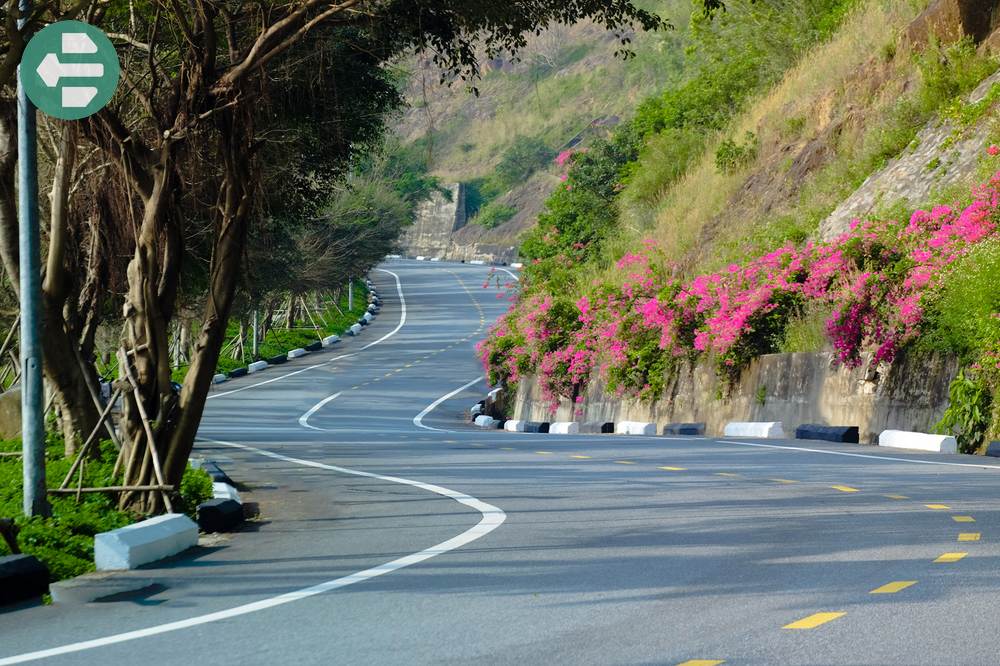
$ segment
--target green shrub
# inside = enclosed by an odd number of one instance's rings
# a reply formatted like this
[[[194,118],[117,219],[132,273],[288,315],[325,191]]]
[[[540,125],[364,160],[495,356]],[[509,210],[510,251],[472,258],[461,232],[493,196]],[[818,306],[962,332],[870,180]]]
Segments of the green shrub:
[[[555,156],[555,152],[551,149],[539,138],[535,137],[517,136],[510,147],[506,150],[496,168],[496,175],[499,182],[508,187],[519,185],[529,178],[534,172],[546,166]]]
[[[739,144],[731,139],[724,140],[717,149],[715,156],[715,166],[721,173],[734,173],[748,167],[756,158],[759,146],[759,140],[753,132],[746,132],[743,143]]]
[[[517,212],[516,208],[499,202],[493,201],[481,209],[478,214],[473,220],[473,222],[488,229],[494,228],[510,220]]]
[[[205,470],[190,467],[184,472],[179,489],[180,499],[180,506],[174,508],[187,514],[191,519],[196,519],[197,506],[213,497],[213,479]]]
[[[936,432],[956,436],[960,452],[972,454],[977,452],[985,442],[986,434],[990,427],[992,395],[982,378],[968,374],[963,368],[949,386],[949,405],[942,418],[935,426]]]

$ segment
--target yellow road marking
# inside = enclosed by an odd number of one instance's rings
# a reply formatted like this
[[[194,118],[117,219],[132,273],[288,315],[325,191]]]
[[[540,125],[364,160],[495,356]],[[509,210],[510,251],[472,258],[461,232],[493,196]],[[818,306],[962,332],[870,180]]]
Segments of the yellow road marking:
[[[620,460],[616,461],[614,461],[615,463],[620,464],[628,465],[632,465],[636,464],[634,461]]]
[[[352,387],[352,390],[356,390],[360,389],[360,386],[357,385]]]
[[[590,456],[582,455],[571,455],[570,457],[574,459],[591,459],[591,457]]]
[[[511,447],[501,447],[501,450],[509,451],[513,451],[516,450],[515,448]]]
[[[834,485],[830,487],[841,492],[849,493],[858,492],[858,489],[849,486],[841,485]]]
[[[890,499],[901,500],[909,499],[909,497],[904,495],[892,494],[887,494],[882,496]]]
[[[724,660],[713,660],[697,659],[693,659],[681,663],[676,666],[719,666],[725,663]]]
[[[721,472],[719,473],[714,473],[719,476],[735,478],[740,477],[740,474],[735,473]]]
[[[928,509],[937,510],[943,510],[950,509],[949,505],[939,504],[924,504]]]
[[[406,368],[409,368],[413,366],[413,363],[410,363],[405,365]]]
[[[951,517],[955,522],[964,523],[968,523],[975,522],[974,518],[970,516],[955,515]]]
[[[870,594],[891,594],[896,593],[913,585],[918,581],[894,581],[881,586],[871,591]]]
[[[784,626],[785,629],[811,629],[846,615],[846,612],[819,612]]]
[[[552,455],[553,453],[554,452],[546,451],[536,451],[536,454],[543,455]]]
[[[794,480],[785,479],[779,478],[773,478],[769,480],[777,483],[786,484],[791,484],[798,483],[798,481]]]
[[[981,537],[981,533],[977,532],[972,532],[970,533],[960,533],[957,540],[960,542],[967,542],[980,541]]]
[[[684,471],[687,469],[685,468],[679,467],[665,466],[664,466],[657,468],[666,471]]]
[[[935,563],[949,563],[956,562],[964,558],[968,554],[965,552],[951,552],[943,554],[934,560]]]

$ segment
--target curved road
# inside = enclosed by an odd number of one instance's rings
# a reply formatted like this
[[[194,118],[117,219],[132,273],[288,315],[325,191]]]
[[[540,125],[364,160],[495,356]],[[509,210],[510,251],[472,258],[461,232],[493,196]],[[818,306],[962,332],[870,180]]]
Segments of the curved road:
[[[372,275],[385,302],[381,315],[362,335],[328,351],[219,387],[210,399],[198,449],[246,486],[244,499],[259,503],[262,520],[155,567],[127,574],[156,581],[146,594],[82,607],[35,607],[0,614],[0,664],[30,661],[58,664],[467,664],[987,664],[999,661],[993,609],[998,597],[998,466],[973,457],[940,457],[807,442],[761,442],[691,438],[533,435],[474,430],[463,417],[486,390],[472,347],[507,305],[494,288],[482,289],[490,268],[394,261]]]

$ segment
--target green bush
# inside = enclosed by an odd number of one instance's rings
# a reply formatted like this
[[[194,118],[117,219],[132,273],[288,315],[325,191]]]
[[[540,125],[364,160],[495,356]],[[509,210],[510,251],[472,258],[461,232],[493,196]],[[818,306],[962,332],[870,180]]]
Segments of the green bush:
[[[488,229],[494,228],[510,220],[517,212],[516,208],[499,202],[493,201],[481,209],[478,214],[473,220],[473,222]]]
[[[179,491],[181,501],[180,506],[174,508],[187,514],[191,519],[196,519],[197,506],[213,497],[213,479],[205,470],[189,467],[185,471],[180,484]]]
[[[956,436],[960,452],[971,454],[977,453],[984,443],[990,426],[992,395],[982,378],[970,375],[963,369],[958,374],[949,387],[949,405],[942,418],[936,425],[936,431],[941,434]]]
[[[540,139],[536,137],[517,136],[510,147],[506,150],[496,168],[496,175],[499,182],[508,187],[519,185],[529,178],[534,172],[546,166],[555,156],[555,152],[551,149]]]
[[[739,144],[731,139],[724,140],[717,149],[715,156],[715,166],[721,173],[734,173],[748,167],[756,158],[759,146],[758,138],[751,132],[746,132],[743,143]]]

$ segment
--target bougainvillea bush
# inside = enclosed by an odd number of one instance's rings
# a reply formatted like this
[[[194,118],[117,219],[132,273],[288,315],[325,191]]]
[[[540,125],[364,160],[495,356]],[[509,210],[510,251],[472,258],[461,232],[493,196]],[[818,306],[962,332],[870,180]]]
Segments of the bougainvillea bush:
[[[686,278],[661,256],[652,240],[639,252],[626,254],[617,263],[617,284],[592,284],[585,293],[545,295],[538,287],[526,290],[478,348],[492,383],[513,384],[527,374],[538,375],[546,399],[555,407],[560,398],[577,399],[589,381],[599,377],[615,394],[651,399],[661,396],[670,375],[684,362],[710,359],[724,378],[733,383],[752,358],[780,350],[789,320],[803,312],[821,307],[832,313],[826,322],[826,334],[839,362],[848,366],[860,365],[863,353],[872,352],[874,362],[888,362],[925,332],[931,321],[926,315],[952,266],[986,241],[996,240],[1000,203],[1000,171],[987,182],[972,189],[971,203],[914,211],[908,220],[855,221],[848,232],[830,242],[809,242],[801,246],[788,245],[723,271]],[[980,349],[982,359],[997,359],[1000,349]]]

